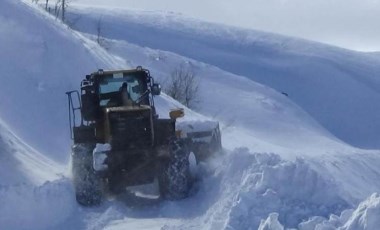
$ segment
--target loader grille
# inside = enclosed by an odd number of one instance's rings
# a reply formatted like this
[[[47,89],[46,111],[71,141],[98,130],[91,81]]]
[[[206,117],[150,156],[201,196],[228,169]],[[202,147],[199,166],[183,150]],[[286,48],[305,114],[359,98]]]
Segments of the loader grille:
[[[121,150],[125,149],[147,147],[152,145],[152,131],[151,126],[150,111],[128,111],[126,112],[113,112],[109,114],[110,124],[111,144],[113,150]]]

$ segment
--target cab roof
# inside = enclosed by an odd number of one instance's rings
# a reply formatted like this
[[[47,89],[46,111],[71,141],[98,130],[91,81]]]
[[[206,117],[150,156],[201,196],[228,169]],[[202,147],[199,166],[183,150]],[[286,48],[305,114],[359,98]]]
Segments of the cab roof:
[[[106,76],[120,74],[129,74],[134,73],[145,74],[145,77],[146,75],[148,82],[150,78],[151,78],[149,70],[141,68],[140,66],[134,69],[115,70],[108,70],[104,71],[103,69],[100,69],[96,72],[91,73],[90,75],[86,75],[86,79],[94,81],[94,80],[98,79],[98,80],[102,78],[102,76]]]
[[[108,75],[118,73],[127,73],[142,72],[149,73],[149,71],[145,69],[144,69],[140,66],[136,67],[138,68],[132,69],[116,70],[106,70],[100,69],[96,72],[94,72],[90,75]]]

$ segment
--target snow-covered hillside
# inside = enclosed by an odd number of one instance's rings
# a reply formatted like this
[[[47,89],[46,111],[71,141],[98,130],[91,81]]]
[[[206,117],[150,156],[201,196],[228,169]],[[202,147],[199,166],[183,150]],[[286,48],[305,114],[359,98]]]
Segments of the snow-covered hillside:
[[[138,43],[139,39],[106,40],[108,51],[102,48],[92,41],[95,37],[91,33],[83,34],[70,30],[34,6],[10,0],[2,0],[0,4],[0,34],[8,34],[10,38],[0,37],[0,68],[10,78],[0,77],[5,83],[1,85],[0,96],[9,100],[0,102],[0,115],[14,132],[25,138],[28,143],[42,151],[43,155],[25,144],[1,123],[0,128],[0,160],[5,155],[9,161],[1,161],[6,172],[0,171],[0,226],[6,229],[271,229],[293,228],[305,229],[372,229],[380,224],[377,216],[379,212],[380,170],[380,152],[354,148],[339,140],[305,112],[304,107],[294,103],[292,93],[287,97],[280,92],[246,77],[227,72],[222,67],[196,56],[145,47]],[[153,200],[124,194],[123,199],[110,199],[97,208],[83,208],[76,204],[71,183],[64,169],[49,158],[67,158],[70,143],[68,131],[65,90],[78,88],[78,83],[85,74],[100,68],[124,68],[137,65],[149,67],[153,76],[164,82],[171,70],[181,64],[191,66],[201,78],[199,113],[186,109],[186,120],[201,120],[213,118],[221,121],[224,153],[199,166],[200,179],[194,186],[191,197],[177,202]],[[199,48],[197,37],[202,38],[209,36],[209,27],[197,31],[197,36],[190,36],[186,29],[173,33],[172,46],[182,50],[184,42]],[[155,98],[159,115],[165,117],[170,109],[182,105],[165,95]],[[280,57],[289,53],[307,52],[290,47],[281,49],[279,45],[276,52],[268,51],[272,58],[277,58],[277,65],[290,64]],[[129,21],[121,21],[118,28],[119,36],[124,36],[126,28],[131,33],[151,31],[145,25],[133,27]],[[155,30],[157,44],[168,45],[168,41],[158,36],[169,31],[170,23]],[[212,49],[215,40],[209,40],[202,52],[218,52],[223,58],[222,45],[218,50]],[[5,172],[13,175],[19,181],[15,184],[8,181]],[[262,51],[256,58],[266,60],[266,46],[262,46]],[[230,46],[237,45],[231,39],[224,43],[228,55]],[[136,14],[136,20],[151,20],[151,16]],[[343,51],[332,47],[327,56]],[[311,44],[309,52],[325,46]],[[271,43],[273,36],[262,40],[263,44]],[[352,64],[362,65],[360,60],[352,60]],[[367,120],[362,117],[359,124],[366,124]],[[176,36],[183,32],[183,42]],[[20,160],[21,164],[16,164],[12,159]],[[215,37],[221,36],[217,29]]]
[[[100,6],[104,8],[122,8],[155,11],[173,12],[194,17],[202,20],[271,32],[294,36],[348,48],[352,49],[373,51],[380,50],[378,42],[380,33],[375,29],[376,23],[379,19],[379,14],[380,6],[377,1],[369,0],[356,1],[352,0],[315,1],[311,0],[293,0],[289,1],[279,0],[261,1],[263,0],[237,0],[233,1],[225,0],[209,0],[205,1],[199,0],[188,1],[166,0],[157,1],[145,0],[76,0],[70,4],[83,5]]]
[[[243,76],[273,88],[279,92],[284,92],[288,94],[290,99],[295,102],[311,115],[323,126],[336,136],[348,143],[359,147],[370,148],[379,148],[380,122],[378,115],[380,111],[380,80],[379,76],[380,68],[380,59],[365,53],[356,52],[312,42],[258,31],[246,30],[215,24],[207,23],[193,19],[185,18],[180,15],[173,13],[141,12],[113,9],[109,7],[101,8],[91,8],[82,6],[71,10],[71,19],[77,19],[74,28],[85,33],[95,34],[100,21],[101,29],[101,36],[112,39],[124,41],[143,47],[168,51],[216,66],[226,71]]]
[[[102,54],[100,49],[96,50],[92,48],[92,42],[86,43],[86,39],[64,26],[48,15],[39,13],[39,10],[32,9],[17,1],[0,1],[0,29],[1,33],[0,40],[0,68],[2,72],[0,90],[0,115],[15,133],[38,149],[60,160],[67,159],[70,142],[69,142],[67,97],[65,92],[79,87],[80,81],[84,75],[99,68],[122,67],[128,66],[124,61],[114,58],[107,60],[109,56]],[[97,53],[95,56],[90,53]]]

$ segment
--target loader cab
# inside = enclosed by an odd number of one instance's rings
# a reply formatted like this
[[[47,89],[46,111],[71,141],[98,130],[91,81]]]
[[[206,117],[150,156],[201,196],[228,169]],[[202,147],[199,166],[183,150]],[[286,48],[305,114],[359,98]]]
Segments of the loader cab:
[[[102,111],[108,108],[126,106],[142,106],[140,105],[150,106],[155,112],[153,96],[160,94],[161,90],[159,84],[155,84],[153,79],[150,75],[149,71],[139,67],[133,70],[107,71],[100,70],[89,75],[82,81],[81,86],[82,115],[85,121],[94,121],[102,119]],[[125,95],[128,95],[130,103],[126,104],[125,102]]]
[[[145,81],[147,80],[143,73],[139,72],[134,73],[113,73],[101,76],[98,76],[98,80],[99,103],[100,107],[116,107],[125,106],[126,96],[131,103],[132,104],[137,104],[137,102],[141,97],[139,104],[144,105],[151,105],[151,99],[148,95],[143,98],[141,98],[143,95],[148,89],[148,83]]]

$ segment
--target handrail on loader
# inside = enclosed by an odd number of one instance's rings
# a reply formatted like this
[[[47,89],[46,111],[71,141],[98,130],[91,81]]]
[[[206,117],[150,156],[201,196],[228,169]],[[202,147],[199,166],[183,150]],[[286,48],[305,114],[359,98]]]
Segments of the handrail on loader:
[[[81,113],[82,105],[80,95],[78,91],[76,90],[72,90],[74,91],[70,91],[66,92],[67,97],[68,95],[69,114],[70,133],[70,138],[73,139],[74,139],[73,131],[73,127],[77,127],[76,124],[76,118],[75,113],[78,109]],[[74,96],[76,95],[79,105],[75,107],[73,101],[73,94],[75,94]],[[83,123],[83,118],[81,115],[81,122],[80,124],[82,127]]]

